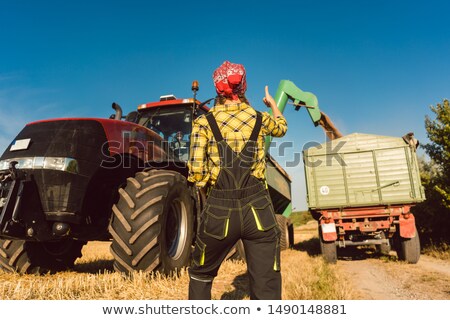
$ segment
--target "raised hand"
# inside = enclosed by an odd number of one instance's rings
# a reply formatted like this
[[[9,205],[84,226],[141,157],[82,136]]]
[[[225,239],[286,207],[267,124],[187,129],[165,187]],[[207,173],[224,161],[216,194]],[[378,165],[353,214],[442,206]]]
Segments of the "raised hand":
[[[266,84],[265,89],[265,98],[264,96],[263,101],[266,106],[271,108],[276,107],[276,103],[272,96],[270,95],[268,90],[268,86]]]

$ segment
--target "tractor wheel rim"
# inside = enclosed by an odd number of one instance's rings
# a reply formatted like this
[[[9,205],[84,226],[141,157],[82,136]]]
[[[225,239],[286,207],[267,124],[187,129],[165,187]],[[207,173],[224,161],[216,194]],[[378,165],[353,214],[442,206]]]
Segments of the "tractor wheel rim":
[[[181,199],[175,199],[172,203],[169,210],[167,220],[166,236],[166,240],[168,252],[169,257],[175,260],[179,259],[183,252],[186,245],[187,227],[187,209],[184,203]]]

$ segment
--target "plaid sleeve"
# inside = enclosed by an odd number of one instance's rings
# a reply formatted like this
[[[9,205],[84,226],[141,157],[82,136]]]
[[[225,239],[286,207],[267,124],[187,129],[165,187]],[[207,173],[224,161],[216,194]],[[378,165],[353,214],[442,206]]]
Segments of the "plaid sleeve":
[[[188,162],[189,175],[188,176],[188,181],[195,183],[199,187],[203,187],[207,183],[209,179],[209,175],[208,164],[206,155],[208,140],[207,127],[206,123],[207,123],[205,116],[201,116],[194,121],[191,135],[190,152],[190,158]]]
[[[283,137],[285,134],[287,130],[287,122],[285,118],[283,116],[275,118],[271,116],[268,112],[263,112],[262,114],[263,118],[262,120],[264,132],[264,134],[276,137]]]

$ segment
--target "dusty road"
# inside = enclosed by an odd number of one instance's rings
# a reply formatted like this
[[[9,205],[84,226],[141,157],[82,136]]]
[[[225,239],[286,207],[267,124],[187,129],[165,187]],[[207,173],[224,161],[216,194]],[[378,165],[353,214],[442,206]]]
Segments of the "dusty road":
[[[346,260],[340,259],[338,262],[338,269],[345,275],[361,295],[361,299],[393,300],[400,299],[418,299],[422,300],[437,299],[450,299],[450,263],[425,256],[422,255],[420,261],[415,265],[411,265],[401,262],[396,261],[395,253],[391,253],[390,257],[381,257],[373,258],[369,256],[355,260]]]
[[[422,255],[418,263],[413,265],[397,261],[396,254],[393,250],[389,256],[380,256],[373,250],[350,248],[339,251],[339,259],[337,263],[337,267],[339,271],[347,280],[357,292],[360,299],[391,300],[410,299],[430,300],[439,299],[450,300],[450,261],[445,261]],[[300,230],[295,232],[303,234],[302,239],[298,238],[300,241],[305,241],[305,233]],[[315,232],[309,232],[309,237],[315,237]]]

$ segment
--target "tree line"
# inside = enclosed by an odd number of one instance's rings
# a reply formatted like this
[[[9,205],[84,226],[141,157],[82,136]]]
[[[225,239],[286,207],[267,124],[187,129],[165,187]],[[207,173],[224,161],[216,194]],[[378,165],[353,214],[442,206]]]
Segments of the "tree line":
[[[422,185],[425,189],[426,201],[414,207],[412,210],[416,218],[416,224],[421,236],[423,244],[431,244],[450,243],[450,107],[449,100],[445,99],[442,102],[430,107],[433,113],[433,117],[426,116],[425,121],[425,126],[430,142],[423,146],[429,158],[423,157],[419,160],[421,172]]]

